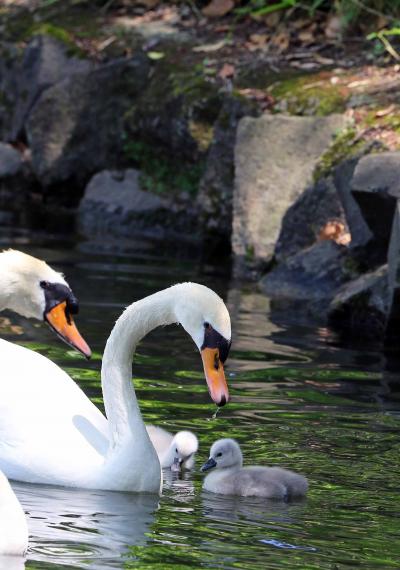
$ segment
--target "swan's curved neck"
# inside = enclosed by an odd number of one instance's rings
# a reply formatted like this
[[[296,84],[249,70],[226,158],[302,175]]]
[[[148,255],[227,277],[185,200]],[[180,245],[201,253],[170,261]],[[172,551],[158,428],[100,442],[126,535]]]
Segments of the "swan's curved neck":
[[[147,433],[140,412],[131,378],[132,374],[132,361],[136,346],[141,339],[152,330],[161,325],[167,325],[176,322],[174,306],[176,298],[176,287],[172,287],[137,302],[128,307],[117,321],[107,342],[104,353],[102,368],[102,387],[106,414],[109,421],[111,444],[114,449],[128,440],[131,436],[138,437],[140,433]],[[147,442],[147,437],[143,436]]]

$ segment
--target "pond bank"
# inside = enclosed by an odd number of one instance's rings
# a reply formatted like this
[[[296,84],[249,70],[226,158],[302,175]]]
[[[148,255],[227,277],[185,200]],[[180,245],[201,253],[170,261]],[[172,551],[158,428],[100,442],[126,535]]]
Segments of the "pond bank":
[[[33,21],[31,15],[24,21],[21,12],[8,19],[0,52],[0,144],[0,220],[3,225],[20,224],[79,233],[87,237],[130,238],[143,234],[158,241],[182,242],[226,256],[232,246],[236,274],[243,278],[260,279],[260,289],[275,298],[298,302],[311,314],[380,340],[396,327],[397,239],[395,234],[397,189],[377,180],[372,190],[358,183],[357,169],[368,164],[375,152],[383,162],[376,172],[384,173],[386,168],[396,178],[398,163],[396,152],[400,145],[399,69],[393,65],[381,68],[350,61],[338,67],[334,53],[328,69],[319,70],[328,61],[314,56],[313,73],[288,68],[287,62],[277,74],[276,59],[261,48],[249,57],[249,52],[235,48],[228,36],[220,39],[180,28],[173,21],[132,23],[134,19],[91,21],[87,13],[71,11],[56,23],[51,11]]]

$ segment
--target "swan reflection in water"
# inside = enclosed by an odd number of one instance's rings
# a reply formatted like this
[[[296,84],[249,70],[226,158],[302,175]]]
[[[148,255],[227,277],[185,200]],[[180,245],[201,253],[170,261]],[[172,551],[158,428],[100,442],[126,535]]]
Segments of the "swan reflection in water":
[[[126,493],[94,490],[72,489],[52,486],[36,485],[14,482],[13,487],[27,515],[30,538],[27,560],[38,561],[81,568],[87,565],[92,569],[105,569],[121,567],[121,560],[130,546],[141,546],[147,543],[146,535],[154,519],[154,515],[159,506],[159,495]],[[23,565],[14,569],[21,570]]]

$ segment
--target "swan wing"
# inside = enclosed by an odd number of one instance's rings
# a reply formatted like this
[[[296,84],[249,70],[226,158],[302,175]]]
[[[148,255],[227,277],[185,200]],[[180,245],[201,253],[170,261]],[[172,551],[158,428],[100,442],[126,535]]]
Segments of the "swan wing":
[[[55,364],[40,354],[4,340],[0,341],[0,467],[9,478],[36,483],[79,485],[86,472],[93,472],[97,465],[101,465],[107,452],[109,441],[108,423],[103,415],[69,376]]]
[[[172,434],[162,428],[152,425],[146,425],[146,429],[153,445],[159,457],[161,456],[168,450],[173,438]]]

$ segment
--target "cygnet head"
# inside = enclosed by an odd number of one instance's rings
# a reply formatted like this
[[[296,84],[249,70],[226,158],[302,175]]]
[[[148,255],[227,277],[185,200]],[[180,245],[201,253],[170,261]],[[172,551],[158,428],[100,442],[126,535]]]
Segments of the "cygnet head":
[[[202,285],[194,283],[184,283],[177,286],[175,313],[178,321],[193,339],[201,353],[206,378],[211,397],[218,406],[222,406],[226,404],[229,398],[229,394],[225,378],[223,365],[228,356],[231,344],[231,325],[229,313],[222,299],[212,290]]]
[[[65,342],[89,358],[91,354],[90,348],[79,333],[71,316],[78,313],[79,307],[78,302],[62,274],[55,271],[43,261],[21,252],[12,250],[0,253],[0,269],[3,281],[2,297],[5,301],[3,308],[10,309],[27,318],[33,318],[47,322],[51,329]]]
[[[207,471],[213,468],[222,468],[241,467],[243,463],[243,456],[239,444],[233,439],[229,438],[226,438],[215,441],[210,450],[210,456],[207,462],[202,465],[201,471]]]
[[[183,463],[189,460],[191,456],[197,452],[198,448],[198,440],[196,436],[192,432],[188,431],[179,431],[174,437],[171,443],[173,450],[174,455],[173,462],[171,469],[175,471],[179,471]]]

